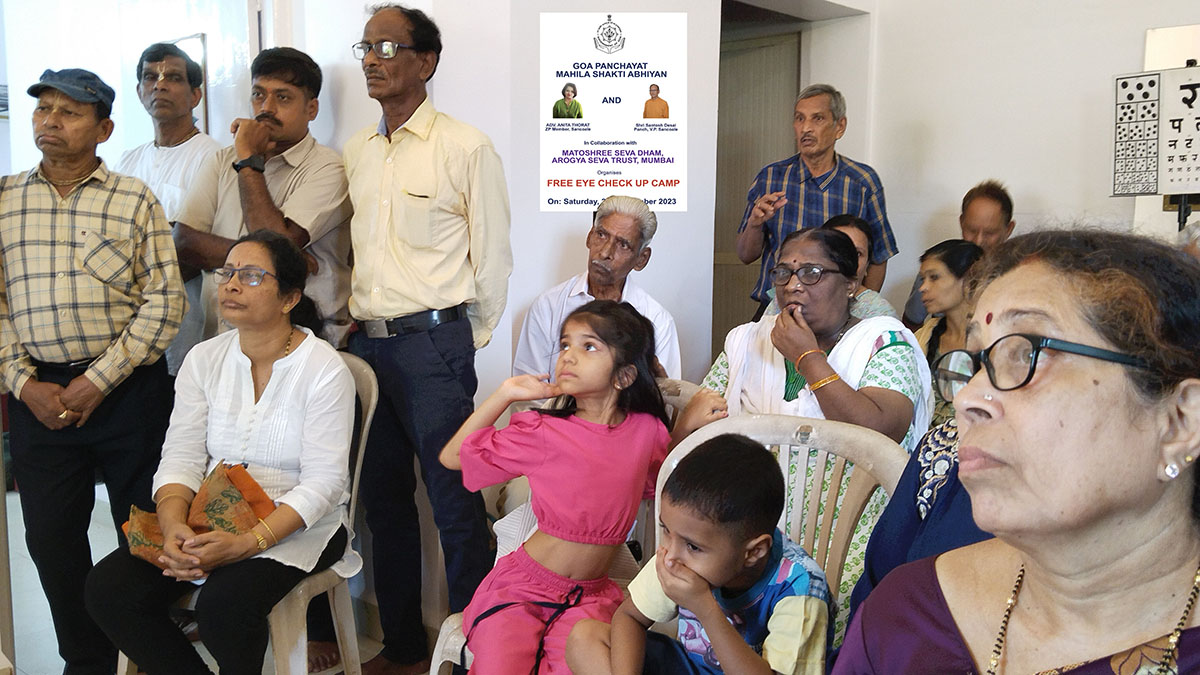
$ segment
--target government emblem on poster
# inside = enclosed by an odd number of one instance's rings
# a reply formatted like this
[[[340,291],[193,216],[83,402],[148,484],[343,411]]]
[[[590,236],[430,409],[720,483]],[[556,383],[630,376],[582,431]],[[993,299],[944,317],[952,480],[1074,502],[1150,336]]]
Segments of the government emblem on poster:
[[[600,51],[607,54],[612,54],[622,49],[625,45],[625,41],[620,26],[612,21],[612,15],[607,15],[607,20],[599,25],[594,42],[595,48]]]

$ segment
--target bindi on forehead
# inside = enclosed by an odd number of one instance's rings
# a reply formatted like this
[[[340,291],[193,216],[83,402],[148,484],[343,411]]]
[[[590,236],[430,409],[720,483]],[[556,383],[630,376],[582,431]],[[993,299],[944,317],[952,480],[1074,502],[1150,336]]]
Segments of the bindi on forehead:
[[[992,321],[993,317],[993,313],[992,312],[988,312],[985,317],[985,323],[986,325],[990,325]]]

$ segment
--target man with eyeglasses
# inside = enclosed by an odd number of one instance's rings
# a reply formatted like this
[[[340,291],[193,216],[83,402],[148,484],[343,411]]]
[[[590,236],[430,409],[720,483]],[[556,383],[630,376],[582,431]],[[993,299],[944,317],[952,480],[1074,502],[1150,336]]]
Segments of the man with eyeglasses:
[[[353,51],[362,62],[368,95],[381,105],[379,125],[363,129],[346,143],[344,155],[355,212],[351,226],[355,255],[350,310],[361,329],[351,336],[349,349],[372,365],[380,382],[380,401],[369,437],[362,484],[367,521],[373,535],[375,586],[384,638],[384,652],[364,665],[364,673],[424,673],[428,668],[428,652],[421,610],[421,542],[415,499],[414,455],[419,461],[444,551],[451,611],[462,611],[492,564],[482,497],[463,488],[461,473],[443,468],[437,454],[472,411],[476,382],[474,352],[488,343],[504,309],[512,265],[507,190],[500,160],[486,134],[437,111],[427,97],[426,84],[437,68],[441,50],[440,31],[422,11],[391,4],[376,7]]]
[[[172,387],[162,353],[175,336],[186,305],[170,228],[157,199],[141,180],[109,171],[95,149],[112,134],[113,90],[94,74],[83,69],[46,70],[27,92],[38,100],[33,115],[33,135],[42,159],[35,168],[0,180],[0,390],[10,391],[11,451],[25,525],[25,539],[49,604],[65,674],[112,674],[117,652],[85,610],[84,582],[92,566],[88,535],[97,473],[104,478],[120,545],[125,545],[118,527],[128,518],[131,504],[152,511],[151,487],[172,407]]]
[[[201,67],[175,44],[155,43],[144,50],[136,67],[137,93],[153,124],[155,139],[123,153],[116,167],[118,172],[137,177],[146,183],[161,203],[168,221],[176,222],[184,199],[203,163],[220,149],[220,144],[197,127],[193,112],[202,99],[203,74]],[[188,309],[178,334],[166,352],[167,365],[171,376],[176,374],[186,353],[203,338],[204,312],[201,302],[202,279],[197,275],[185,282],[188,298]]]
[[[347,299],[349,292],[350,205],[346,175],[338,152],[317,143],[308,126],[318,115],[322,70],[306,53],[286,47],[263,50],[251,64],[251,117],[233,121],[234,144],[215,153],[202,167],[190,188],[174,227],[181,263],[194,269],[212,270],[223,265],[230,247],[242,234],[267,228],[289,238],[304,251],[310,270],[305,292],[314,301],[324,325],[320,335],[336,347],[343,347],[350,327]],[[201,304],[205,310],[204,339],[221,332],[216,304],[216,286],[210,273],[205,272]]]

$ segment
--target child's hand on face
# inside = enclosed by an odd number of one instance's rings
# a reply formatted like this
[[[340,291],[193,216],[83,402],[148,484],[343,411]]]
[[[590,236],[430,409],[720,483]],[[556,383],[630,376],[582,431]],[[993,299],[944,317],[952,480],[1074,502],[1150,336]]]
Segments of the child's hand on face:
[[[699,615],[707,602],[715,602],[710,584],[680,561],[670,559],[665,548],[658,548],[656,560],[656,571],[665,594],[677,605]]]
[[[555,397],[561,394],[561,389],[557,384],[549,383],[549,374],[524,374],[517,376],[511,377],[502,384],[501,388],[505,395],[512,401],[528,401]]]

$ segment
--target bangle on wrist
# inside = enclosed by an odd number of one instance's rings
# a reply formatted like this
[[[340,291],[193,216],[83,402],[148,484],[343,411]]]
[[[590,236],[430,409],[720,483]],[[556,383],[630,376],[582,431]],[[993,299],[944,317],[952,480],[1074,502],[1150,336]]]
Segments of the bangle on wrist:
[[[797,372],[801,371],[800,370],[800,364],[803,359],[809,355],[816,353],[823,353],[823,351],[819,349],[809,349],[801,354],[793,363]]]
[[[810,385],[810,391],[815,392],[819,389],[831,383],[841,379],[837,373],[835,373]]]
[[[257,530],[251,529],[250,533],[255,537],[257,550],[260,552],[266,551],[269,547],[267,540]]]
[[[169,499],[174,498],[182,499],[188,504],[190,505],[190,500],[182,495],[180,494],[169,494],[162,497],[155,501],[156,510],[161,504]]]
[[[259,521],[266,529],[270,536],[273,541],[273,545],[277,545],[279,542],[278,536],[274,533],[272,528],[264,520],[260,518]]]

